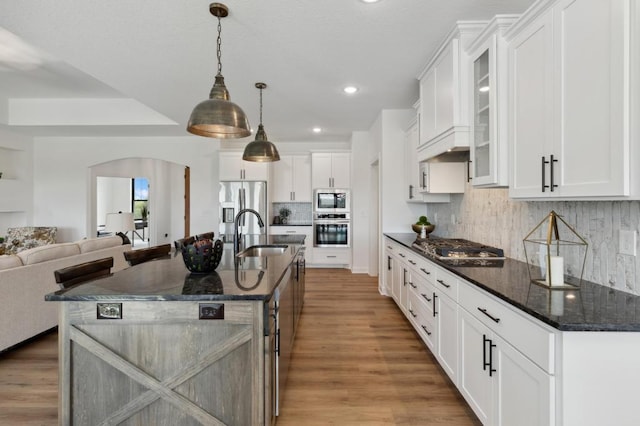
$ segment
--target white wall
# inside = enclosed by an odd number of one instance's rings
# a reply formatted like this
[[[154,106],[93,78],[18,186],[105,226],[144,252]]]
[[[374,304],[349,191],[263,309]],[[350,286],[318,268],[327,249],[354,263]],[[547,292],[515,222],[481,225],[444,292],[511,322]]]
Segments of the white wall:
[[[218,179],[218,152],[219,142],[215,139],[192,136],[181,137],[89,138],[78,137],[72,138],[34,138],[34,177],[33,194],[34,206],[33,223],[58,225],[58,241],[74,241],[91,235],[93,218],[91,214],[93,204],[90,167],[113,160],[127,158],[148,158],[186,165],[191,168],[191,233],[205,232],[214,229],[218,221],[217,195]]]
[[[0,172],[3,172],[3,176],[0,180],[0,236],[4,236],[8,227],[26,226],[32,224],[33,206],[33,177],[31,172],[33,168],[33,142],[32,138],[15,133],[0,124]],[[35,225],[44,226],[54,225],[47,221]]]
[[[370,142],[370,137],[368,132],[353,132],[351,141],[352,153],[351,157],[352,207],[352,272],[357,273],[369,273],[369,246],[376,240],[370,238],[369,225],[371,217],[370,206],[371,191],[369,178],[370,168],[368,161],[368,155],[362,155],[368,152],[368,146]]]
[[[96,189],[95,218],[98,226],[105,225],[106,221],[106,216],[108,213],[123,212],[127,212],[131,211],[131,178],[98,176],[96,180]]]

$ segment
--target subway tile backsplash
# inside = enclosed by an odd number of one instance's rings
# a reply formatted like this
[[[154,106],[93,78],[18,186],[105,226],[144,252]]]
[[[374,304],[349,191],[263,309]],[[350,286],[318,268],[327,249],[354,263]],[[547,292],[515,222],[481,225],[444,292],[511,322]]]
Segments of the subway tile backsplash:
[[[589,243],[583,279],[628,292],[640,295],[640,263],[637,257],[619,254],[619,229],[639,232],[640,228],[640,201],[518,201],[508,198],[508,189],[475,189],[469,185],[464,194],[452,195],[451,203],[442,205],[428,204],[428,214],[430,221],[437,224],[433,236],[465,238],[502,248],[506,256],[525,262],[523,238],[553,209]],[[574,268],[578,265],[569,265]]]
[[[311,225],[312,221],[312,203],[308,202],[290,202],[288,203],[272,203],[272,212],[271,223],[273,223],[275,217],[278,216],[281,208],[286,207],[292,212],[288,219],[288,225]]]

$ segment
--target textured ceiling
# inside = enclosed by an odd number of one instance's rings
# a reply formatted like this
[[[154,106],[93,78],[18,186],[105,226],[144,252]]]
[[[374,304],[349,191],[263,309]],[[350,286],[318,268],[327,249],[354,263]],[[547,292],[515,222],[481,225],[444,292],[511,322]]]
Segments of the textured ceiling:
[[[208,96],[217,67],[215,47],[217,20],[208,12],[210,1],[142,0],[3,0],[0,4],[0,27],[11,33],[0,38],[4,50],[22,41],[37,50],[36,61],[12,62],[0,53],[0,122],[18,131],[34,135],[111,135],[124,136],[161,135],[187,135],[186,122],[193,107]],[[385,0],[369,5],[357,0],[228,0],[229,16],[222,19],[222,69],[232,100],[244,109],[255,129],[259,120],[259,94],[254,82],[265,81],[263,121],[271,142],[320,141],[349,141],[352,131],[367,130],[382,109],[410,108],[418,97],[416,76],[456,20],[486,20],[498,13],[522,13],[534,0]],[[98,100],[129,99],[132,110],[111,111]],[[76,107],[86,105],[84,113],[70,119],[63,114],[73,114],[69,100],[74,98]],[[359,86],[359,93],[347,97],[341,88],[348,84]],[[310,131],[315,125],[325,129],[319,136]],[[137,117],[122,121],[124,113]],[[60,113],[51,115],[48,108]]]

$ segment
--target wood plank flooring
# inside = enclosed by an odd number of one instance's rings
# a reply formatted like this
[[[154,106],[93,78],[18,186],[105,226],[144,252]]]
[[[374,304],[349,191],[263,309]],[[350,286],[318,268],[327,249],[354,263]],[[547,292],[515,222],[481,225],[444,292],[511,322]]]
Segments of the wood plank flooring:
[[[290,371],[282,409],[276,426],[322,425],[481,425],[478,420],[398,308],[393,300],[378,294],[376,278],[342,269],[307,269],[305,302],[294,345]]]
[[[281,414],[277,426],[324,425],[481,425],[392,300],[377,294],[377,279],[342,269],[307,269],[307,290],[304,307],[294,345],[290,371]],[[0,425],[48,426],[57,424],[57,336],[54,332],[22,347],[0,355]]]

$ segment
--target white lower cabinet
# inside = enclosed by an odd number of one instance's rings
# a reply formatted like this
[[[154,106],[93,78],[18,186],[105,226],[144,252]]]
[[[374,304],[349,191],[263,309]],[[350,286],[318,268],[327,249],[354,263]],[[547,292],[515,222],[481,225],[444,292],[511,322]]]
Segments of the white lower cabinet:
[[[555,424],[552,414],[554,378],[493,332],[473,315],[461,308],[459,314],[460,338],[460,366],[458,388],[465,399],[483,424],[490,425],[546,426]]]
[[[387,238],[385,242],[385,251],[390,268],[385,276],[392,296],[444,370],[484,425],[556,426],[556,354],[559,333],[432,262]]]

